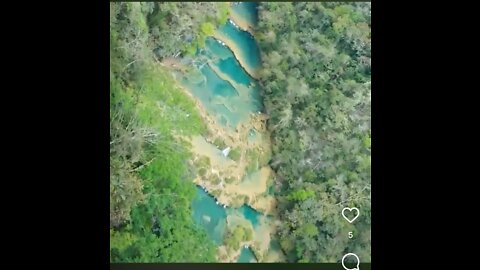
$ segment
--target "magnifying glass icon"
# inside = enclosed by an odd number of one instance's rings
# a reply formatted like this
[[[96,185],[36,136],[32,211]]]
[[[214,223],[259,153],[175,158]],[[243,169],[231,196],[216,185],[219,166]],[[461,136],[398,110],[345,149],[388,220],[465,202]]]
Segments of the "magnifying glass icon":
[[[360,262],[359,258],[356,254],[352,253],[347,253],[349,254],[345,254],[342,259],[342,265],[344,269],[349,270],[359,270],[359,266]],[[352,256],[356,258],[357,264],[355,268],[349,268],[345,265],[345,261],[347,257],[350,257],[348,256]]]

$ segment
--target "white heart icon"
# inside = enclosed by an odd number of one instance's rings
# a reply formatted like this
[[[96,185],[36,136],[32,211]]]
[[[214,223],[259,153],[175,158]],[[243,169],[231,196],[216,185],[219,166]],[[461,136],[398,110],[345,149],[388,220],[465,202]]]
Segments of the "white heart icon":
[[[358,208],[355,207],[351,208],[350,208],[347,207],[342,210],[342,216],[350,223],[351,223],[358,218],[360,213]],[[351,210],[355,210],[356,212],[356,214],[354,218],[350,220],[350,219],[346,217],[345,212],[347,210],[351,212],[353,211]]]

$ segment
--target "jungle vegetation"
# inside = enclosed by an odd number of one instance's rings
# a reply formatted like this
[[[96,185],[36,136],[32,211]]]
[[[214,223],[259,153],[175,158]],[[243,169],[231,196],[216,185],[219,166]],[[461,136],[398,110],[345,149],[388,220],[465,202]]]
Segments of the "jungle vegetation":
[[[354,252],[365,261],[370,261],[370,172],[371,164],[370,99],[371,53],[370,28],[370,3],[321,3],[309,2],[287,3],[261,2],[259,8],[259,23],[256,37],[261,50],[263,67],[259,76],[266,110],[270,117],[268,124],[272,139],[273,155],[270,164],[276,173],[276,181],[281,183],[281,188],[276,190],[281,215],[282,225],[279,233],[281,246],[291,262],[337,262],[341,253]],[[354,207],[360,208],[361,214],[354,225],[347,223],[340,214],[343,207]],[[355,235],[351,240],[346,236],[350,230]]]
[[[205,127],[192,101],[180,91],[169,71],[159,63],[166,57],[179,57],[202,45],[207,34],[227,19],[226,3],[117,3],[110,3],[110,233],[111,245],[110,254],[112,262],[210,262],[215,260],[215,247],[204,231],[193,223],[191,205],[196,190],[191,182],[196,172],[186,163],[190,158],[189,146],[174,135],[193,135],[205,132]]]

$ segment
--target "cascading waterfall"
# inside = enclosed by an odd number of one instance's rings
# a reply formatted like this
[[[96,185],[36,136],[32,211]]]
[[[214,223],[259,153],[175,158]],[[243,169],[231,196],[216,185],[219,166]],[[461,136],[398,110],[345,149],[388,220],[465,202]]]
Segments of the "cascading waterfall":
[[[181,82],[214,120],[212,125],[219,125],[218,130],[224,129],[230,132],[238,131],[238,127],[248,122],[252,114],[260,115],[263,108],[259,86],[255,79],[256,73],[261,65],[260,54],[257,44],[251,33],[252,27],[256,22],[256,3],[239,3],[232,6],[231,17],[224,26],[220,27],[212,37],[207,38],[206,47],[197,53],[197,57],[201,59],[202,64],[197,67],[197,76],[184,76]],[[231,207],[225,203],[219,202],[218,193],[229,189],[225,181],[218,171],[213,169],[207,171],[210,177],[218,177],[220,180],[209,188],[197,182],[197,197],[192,204],[195,221],[206,229],[208,235],[220,247],[223,243],[223,239],[226,229],[233,223],[246,224],[254,230],[253,240],[239,247],[234,259],[231,258],[227,261],[246,262],[257,262],[256,258],[252,248],[266,250],[267,256],[260,261],[277,261],[282,257],[279,249],[270,248],[275,241],[270,237],[272,224],[272,216],[257,211],[246,203],[239,207]],[[218,166],[237,168],[239,164],[231,160],[235,147],[242,153],[242,147],[224,146],[220,148],[205,138],[194,138],[194,152],[209,157],[211,162]],[[266,169],[257,168],[257,171],[246,173],[240,185],[255,190],[256,184],[263,175]],[[249,127],[245,133],[245,144],[250,146],[269,137]],[[271,187],[266,187],[263,193],[271,195]],[[250,201],[258,201],[257,195],[252,197]],[[260,247],[252,247],[253,243],[259,243]],[[228,133],[225,137],[231,136],[236,133]],[[268,140],[264,147],[270,147]],[[248,188],[242,188],[241,192],[245,192]]]

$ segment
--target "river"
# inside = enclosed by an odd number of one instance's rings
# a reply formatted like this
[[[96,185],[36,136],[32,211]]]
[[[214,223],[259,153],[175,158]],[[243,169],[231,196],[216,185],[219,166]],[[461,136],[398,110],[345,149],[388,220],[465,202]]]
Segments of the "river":
[[[270,150],[270,137],[266,128],[266,121],[268,117],[264,114],[259,85],[255,78],[261,65],[260,51],[253,35],[257,19],[257,3],[232,3],[230,17],[227,23],[216,30],[212,36],[207,38],[205,48],[198,51],[195,57],[196,71],[180,78],[181,83],[195,99],[204,117],[211,135],[197,136],[191,139],[192,151],[195,156],[194,165],[205,166],[204,175],[196,177],[197,191],[196,199],[192,202],[193,216],[196,223],[204,228],[209,236],[218,246],[218,258],[220,262],[284,262],[284,257],[275,238],[276,216],[275,208],[276,201],[272,193],[273,173],[268,165]],[[237,226],[251,230],[254,239],[241,241],[240,245],[233,248],[225,243],[226,231]],[[236,152],[237,158],[232,154],[224,155],[226,147]]]

